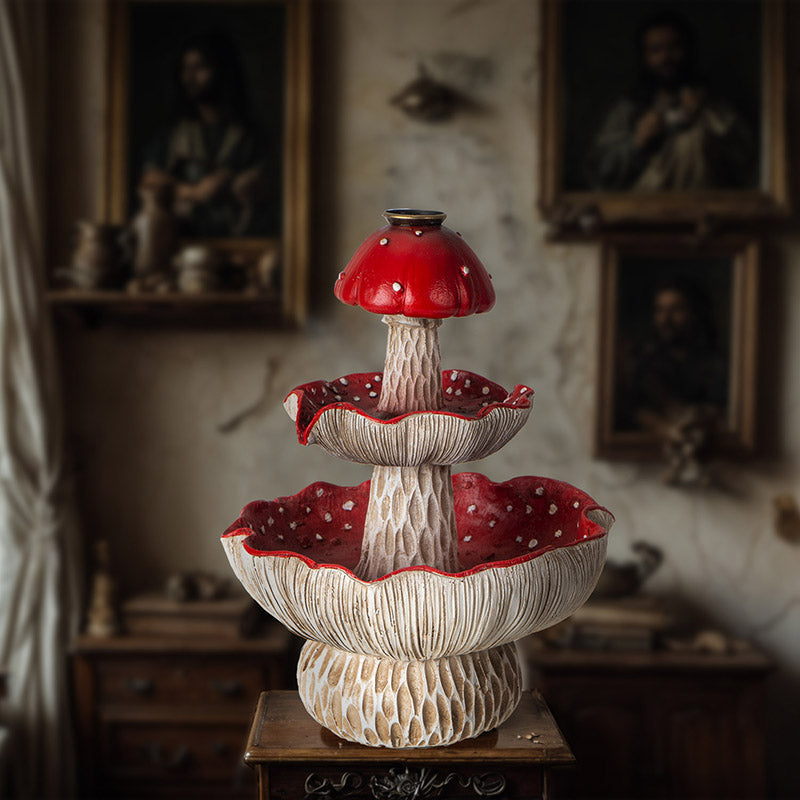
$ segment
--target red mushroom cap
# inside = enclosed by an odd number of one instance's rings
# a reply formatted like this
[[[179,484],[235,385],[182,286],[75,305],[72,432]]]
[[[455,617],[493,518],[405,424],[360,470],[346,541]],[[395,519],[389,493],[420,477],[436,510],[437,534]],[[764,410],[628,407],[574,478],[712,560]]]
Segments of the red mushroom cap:
[[[490,277],[482,263],[460,235],[442,225],[446,215],[440,212],[405,209],[392,209],[383,214],[390,224],[370,235],[358,249],[336,282],[334,295],[343,302],[359,306],[374,313],[433,319],[487,312],[494,305],[495,295]]]

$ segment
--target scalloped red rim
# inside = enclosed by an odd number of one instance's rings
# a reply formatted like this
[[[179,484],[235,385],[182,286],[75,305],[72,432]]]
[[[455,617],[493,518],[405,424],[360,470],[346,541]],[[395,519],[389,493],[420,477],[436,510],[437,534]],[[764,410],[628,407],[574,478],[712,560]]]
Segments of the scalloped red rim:
[[[585,493],[562,481],[534,476],[521,476],[498,484],[479,473],[463,472],[453,475],[455,507],[458,532],[459,558],[465,569],[457,573],[446,573],[429,566],[405,567],[375,580],[381,580],[402,572],[423,571],[461,578],[489,568],[501,568],[523,563],[556,549],[573,546],[605,536],[608,528],[586,516],[593,511],[611,514]],[[322,482],[313,483],[294,495],[267,501],[256,501],[245,506],[240,516],[223,534],[223,538],[246,536],[243,546],[250,555],[299,558],[312,568],[336,568],[352,574],[359,559],[369,493],[369,480],[353,488]],[[312,548],[317,559],[313,559],[301,552]]]
[[[410,416],[424,414],[437,414],[455,416],[468,421],[482,418],[494,410],[501,407],[521,409],[530,408],[534,390],[524,385],[517,385],[510,394],[501,386],[476,373],[465,370],[449,369],[442,371],[442,381],[444,408],[437,410],[421,410],[390,417],[377,416],[377,411],[383,376],[382,372],[369,372],[349,374],[330,381],[314,381],[295,387],[285,398],[296,395],[298,410],[295,422],[298,438],[301,444],[308,444],[308,437],[322,414],[334,408],[347,409],[380,424],[394,424]]]

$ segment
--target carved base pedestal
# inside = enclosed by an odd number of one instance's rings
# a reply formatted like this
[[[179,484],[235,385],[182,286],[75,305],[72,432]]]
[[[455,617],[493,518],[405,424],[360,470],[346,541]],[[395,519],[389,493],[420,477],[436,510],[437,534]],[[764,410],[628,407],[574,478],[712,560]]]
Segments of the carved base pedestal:
[[[366,745],[393,748],[416,748],[450,744],[476,736],[501,724],[512,714],[521,697],[521,676],[517,651],[513,643],[478,652],[425,661],[399,661],[343,651],[326,644],[309,640],[303,648],[298,665],[299,694],[305,708],[315,720],[344,739]]]

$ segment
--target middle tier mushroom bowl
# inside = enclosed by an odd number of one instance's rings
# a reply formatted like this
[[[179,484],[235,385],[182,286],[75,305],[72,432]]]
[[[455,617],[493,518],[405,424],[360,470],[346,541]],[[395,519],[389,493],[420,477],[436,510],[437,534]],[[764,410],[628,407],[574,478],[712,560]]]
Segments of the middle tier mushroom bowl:
[[[306,641],[298,663],[298,693],[309,714],[340,737],[367,745],[397,748],[445,745],[478,735],[501,724],[513,712],[521,696],[521,675],[515,640],[562,621],[584,603],[597,581],[605,559],[607,534],[614,517],[584,493],[564,482],[528,475],[497,483],[474,471],[451,474],[451,465],[483,458],[506,444],[525,424],[531,409],[532,390],[522,384],[509,391],[472,371],[440,368],[437,328],[442,318],[486,311],[494,304],[494,294],[487,271],[461,237],[443,226],[443,213],[402,209],[385,212],[389,225],[366,239],[336,283],[337,297],[382,315],[390,330],[384,370],[303,384],[290,392],[284,404],[302,444],[316,443],[340,458],[374,465],[372,479],[352,488],[315,482],[293,496],[249,503],[221,538],[234,572],[255,601]]]

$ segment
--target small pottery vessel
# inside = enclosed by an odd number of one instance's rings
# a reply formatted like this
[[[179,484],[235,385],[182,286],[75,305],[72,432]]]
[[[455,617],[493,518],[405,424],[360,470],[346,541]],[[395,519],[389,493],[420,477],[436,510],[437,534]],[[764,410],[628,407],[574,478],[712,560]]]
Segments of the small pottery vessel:
[[[56,276],[71,286],[78,289],[91,290],[116,287],[119,277],[118,241],[120,230],[118,226],[85,220],[76,222],[77,242],[71,257],[69,267],[57,270]]]
[[[139,280],[146,279],[153,275],[162,275],[168,272],[172,257],[177,247],[177,227],[175,219],[170,209],[173,191],[169,185],[158,186],[144,185],[138,189],[141,206],[131,223],[130,228],[133,240],[133,276]]]
[[[173,265],[176,275],[176,286],[180,292],[191,294],[203,293],[215,290],[218,286],[219,276],[221,265],[220,258],[213,249],[204,245],[193,244],[185,247],[173,258]]]
[[[495,303],[489,274],[461,237],[443,226],[444,213],[401,209],[385,212],[389,224],[366,239],[337,281],[335,291],[339,299],[382,315],[389,329],[385,369],[304,384],[290,392],[284,404],[302,444],[318,443],[337,457],[374,465],[372,479],[354,488],[316,482],[293,496],[248,504],[221,539],[233,570],[255,601],[307,641],[298,664],[298,692],[309,714],[342,738],[373,746],[420,747],[451,744],[499,725],[513,712],[521,696],[521,673],[514,640],[563,620],[588,598],[602,569],[612,516],[585,494],[563,482],[528,475],[497,484],[478,473],[451,474],[451,465],[484,457],[506,444],[529,418],[533,390],[523,385],[507,390],[471,371],[441,368],[437,330],[443,318],[485,312]]]

